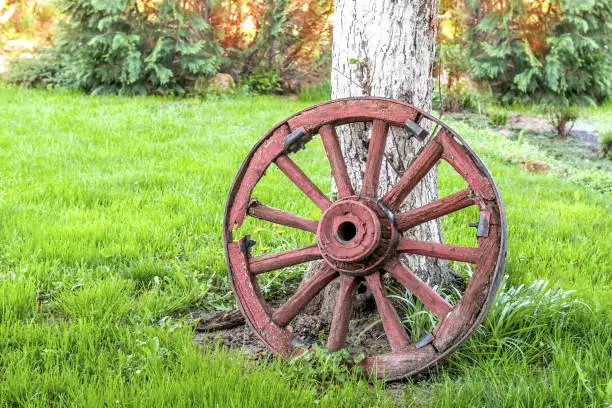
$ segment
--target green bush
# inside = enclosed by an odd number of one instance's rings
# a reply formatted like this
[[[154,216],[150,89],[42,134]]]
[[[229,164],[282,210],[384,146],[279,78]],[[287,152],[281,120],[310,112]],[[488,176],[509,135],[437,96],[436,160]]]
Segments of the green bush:
[[[435,61],[435,69],[438,75],[443,71],[446,77],[444,83],[438,84],[436,86],[433,98],[434,106],[447,112],[456,112],[462,110],[475,110],[478,106],[478,97],[477,93],[471,90],[463,79],[469,68],[469,60],[464,49],[461,44],[455,43],[447,43],[443,42],[438,48],[438,50]]]
[[[262,68],[258,68],[251,74],[245,78],[244,83],[250,92],[258,94],[269,94],[282,92],[281,79],[278,70],[267,70]]]
[[[58,26],[54,51],[48,56],[39,55],[23,75],[18,72],[26,62],[18,64],[8,78],[14,82],[30,84],[51,83],[99,94],[183,94],[191,87],[198,77],[214,75],[218,70],[220,49],[212,39],[208,25],[197,13],[187,10],[176,0],[165,0],[146,7],[135,0],[58,0],[57,7],[68,18]]]
[[[490,123],[494,126],[504,126],[507,124],[509,117],[508,113],[504,111],[499,111],[497,112],[493,112],[491,115],[490,119]]]
[[[588,0],[579,2],[574,0],[552,0],[546,3],[515,0],[497,4],[489,0],[476,0],[472,2],[470,20],[476,23],[468,32],[466,39],[471,58],[470,74],[474,79],[488,82],[496,93],[501,96],[504,102],[525,101],[566,106],[579,103],[591,104],[595,101],[601,102],[612,95],[612,60],[610,56],[612,38],[609,34],[612,27],[612,2]]]
[[[2,79],[7,82],[27,87],[49,87],[56,83],[56,79],[61,71],[61,67],[58,63],[59,58],[53,49],[47,48],[40,48],[31,58],[27,58],[18,56],[10,58],[8,62],[8,68],[7,72],[3,74]]]
[[[601,139],[601,153],[602,157],[610,159],[612,159],[612,131],[609,131],[602,134]]]
[[[446,112],[457,112],[463,110],[470,111],[474,111],[478,109],[480,97],[476,91],[472,90],[463,82],[459,81],[449,87],[448,84],[444,85],[441,90],[436,85],[433,95],[433,106],[438,109],[442,109]],[[440,96],[440,90],[442,94]]]
[[[580,114],[575,107],[567,106],[551,106],[546,108],[550,124],[553,126],[558,136],[562,139],[566,139],[570,134],[574,124]]]

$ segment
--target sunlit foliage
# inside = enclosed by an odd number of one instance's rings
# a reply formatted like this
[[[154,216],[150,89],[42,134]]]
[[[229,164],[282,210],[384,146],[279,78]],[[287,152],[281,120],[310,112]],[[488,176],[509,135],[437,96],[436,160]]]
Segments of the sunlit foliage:
[[[470,75],[475,79],[489,82],[495,92],[502,96],[504,101],[526,100],[564,106],[568,104],[601,102],[610,96],[612,85],[611,77],[612,63],[610,57],[612,41],[612,0],[489,0],[479,1],[470,2],[468,9],[468,20],[471,28],[466,39],[472,61]]]

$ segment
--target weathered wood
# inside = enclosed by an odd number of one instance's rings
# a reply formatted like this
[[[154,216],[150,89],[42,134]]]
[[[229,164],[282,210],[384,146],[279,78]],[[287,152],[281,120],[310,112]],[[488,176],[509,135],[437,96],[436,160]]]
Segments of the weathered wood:
[[[397,252],[434,257],[442,259],[464,262],[475,264],[481,259],[482,253],[479,248],[443,244],[418,241],[406,239],[400,239],[397,248]]]
[[[465,148],[457,142],[449,130],[443,129],[438,134],[436,138],[443,147],[444,151],[442,157],[446,161],[465,179],[474,193],[487,200],[495,200],[495,193],[490,183],[484,175],[479,171],[478,167]]]
[[[313,243],[313,245],[299,249],[286,251],[278,253],[251,258],[248,265],[250,272],[254,275],[271,271],[323,258],[317,245]]]
[[[320,190],[303,172],[287,155],[282,155],[277,158],[275,162],[281,171],[320,208],[324,210],[328,208],[331,202]]]
[[[316,107],[316,109],[308,109],[293,117],[288,120],[288,124],[292,129],[303,128],[307,131],[316,131],[319,127],[327,125],[332,125],[336,126],[344,124],[365,121],[370,121],[374,119],[385,121],[395,126],[402,126],[406,119],[414,119],[418,112],[415,108],[407,109],[403,108],[401,104],[393,103],[389,103],[385,100],[381,99],[352,99],[348,100],[340,100],[336,106],[323,104]]]
[[[346,164],[344,160],[336,132],[334,127],[330,125],[324,125],[319,130],[326,153],[330,164],[331,172],[335,182],[339,197],[341,198],[354,195],[353,189],[347,170]]]
[[[322,269],[309,280],[304,283],[289,300],[275,311],[272,316],[272,320],[277,326],[284,327],[294,319],[308,304],[318,293],[334,279],[338,276],[339,273],[328,267]]]
[[[411,291],[422,303],[442,320],[446,315],[452,311],[452,306],[447,303],[439,294],[416,276],[409,268],[405,266],[396,258],[388,263],[384,268],[405,287]]]
[[[413,344],[409,348],[403,351],[369,357],[357,365],[363,368],[366,372],[373,373],[379,378],[383,378],[389,380],[395,380],[422,371],[422,367],[427,365],[439,358],[437,351],[430,344],[420,349],[416,349]]]
[[[263,298],[258,284],[255,278],[249,271],[247,265],[248,261],[246,255],[241,249],[241,245],[244,246],[244,239],[243,242],[230,242],[226,244],[228,254],[228,258],[232,281],[232,286],[242,311],[245,316],[253,326],[257,335],[267,346],[273,352],[287,355],[292,352],[291,342],[293,337],[290,333],[270,321],[271,309]]]
[[[373,121],[371,136],[368,149],[368,153],[363,183],[361,193],[363,195],[373,197],[377,195],[382,162],[389,126],[387,122],[378,120]]]
[[[246,214],[312,231],[315,221],[259,204],[250,197],[261,170],[284,155],[284,151],[260,154],[259,150],[274,147],[268,141],[276,137],[277,142],[284,140],[281,133],[271,132],[253,150],[237,176],[229,196],[224,222],[224,237],[232,285],[242,311],[258,335],[271,351],[288,355],[302,352],[298,345],[303,333],[294,336],[288,324],[320,293],[336,286],[333,282],[341,270],[343,275],[337,282],[340,294],[333,296],[335,306],[328,341],[329,350],[340,349],[346,342],[356,281],[347,275],[356,274],[365,278],[379,310],[385,332],[394,352],[377,356],[373,350],[361,365],[370,372],[386,378],[399,378],[427,368],[446,356],[473,332],[490,306],[502,275],[505,252],[505,225],[502,206],[492,178],[477,157],[461,139],[440,123],[442,129],[436,137],[442,147],[442,155],[468,182],[469,189],[438,200],[433,199],[411,211],[392,209],[394,217],[382,209],[374,198],[347,197],[324,211],[325,222],[317,227],[317,246],[249,259],[247,239],[235,243],[233,235],[235,226]],[[486,214],[489,226],[488,233],[478,237],[479,248],[465,247],[441,244],[430,233],[425,240],[416,234],[397,240],[393,220],[403,229],[417,222],[419,227],[432,225],[429,218],[441,216],[474,203],[478,205],[481,214]],[[426,283],[436,272],[424,279],[411,267],[406,268],[397,261],[403,252],[418,255],[409,259],[447,259],[475,263],[475,271],[460,301],[453,308]],[[381,282],[381,267],[388,271],[438,316],[439,322],[426,341],[410,344],[398,314],[386,294]],[[249,269],[258,273],[318,257],[335,255],[336,264],[327,258],[319,263],[321,267],[314,277],[305,280],[289,301],[274,311],[261,295],[256,276]],[[313,191],[311,181],[289,159],[280,158],[281,163],[306,191],[324,206],[330,201]],[[415,203],[411,198],[423,185],[410,177],[398,191],[398,195],[408,194],[405,202]],[[375,214],[370,221],[355,209],[364,205]],[[375,99],[377,106],[407,106],[399,102]],[[331,250],[337,245],[322,245],[322,237],[342,247],[342,251]],[[344,104],[340,102],[327,102],[328,112]],[[381,170],[394,159],[384,155]],[[409,171],[418,178],[423,171],[415,168]],[[347,168],[352,185],[356,187],[351,169]],[[355,226],[351,231],[342,228],[347,222]],[[319,310],[325,310],[325,304],[317,303]],[[346,251],[354,251],[350,257],[344,256]],[[282,123],[274,129],[282,129],[287,126]],[[313,124],[314,128],[318,129],[325,124]],[[378,233],[381,237],[368,244]],[[414,108],[406,108],[408,112],[416,112]],[[420,113],[430,120],[435,120],[426,114]],[[369,120],[382,120],[375,116]],[[323,235],[323,225],[328,227]]]
[[[248,163],[244,163],[239,180],[234,180],[236,191],[234,195],[232,206],[232,211],[229,215],[228,221],[232,228],[236,226],[240,227],[242,224],[246,215],[246,211],[249,205],[252,191],[271,163],[276,157],[285,150],[284,140],[289,133],[287,126],[279,126],[273,130],[265,140],[261,144],[260,148],[254,151]]]
[[[387,297],[386,292],[382,285],[380,274],[376,273],[371,275],[366,276],[366,281],[374,296],[379,314],[385,331],[391,347],[393,351],[398,351],[406,349],[410,346],[409,340],[400,318],[396,310]]]
[[[402,232],[421,224],[436,219],[474,204],[473,194],[470,189],[466,189],[440,199],[413,210],[397,214],[395,219],[398,230]]]
[[[253,217],[289,227],[295,228],[311,232],[316,233],[318,224],[317,221],[294,214],[275,208],[261,204],[256,199],[252,199],[248,208],[248,214]]]
[[[340,277],[340,286],[338,291],[336,303],[327,343],[327,348],[329,352],[337,351],[344,347],[348,333],[348,328],[352,310],[352,306],[357,286],[357,278],[350,276],[344,275]]]
[[[486,256],[481,259],[476,268],[469,283],[468,288],[452,312],[453,319],[445,319],[433,330],[436,338],[433,343],[437,350],[442,352],[464,340],[470,330],[478,320],[484,318],[482,310],[490,294],[490,290],[494,287],[495,276],[491,275],[490,271],[494,269],[497,262],[500,248],[500,240],[501,228],[496,224],[491,224],[488,237],[478,238],[480,248]]]
[[[442,155],[443,150],[441,145],[434,139],[427,144],[413,161],[397,183],[389,191],[381,200],[387,207],[393,211],[397,211],[401,206],[407,196],[414,188],[433,167]]]

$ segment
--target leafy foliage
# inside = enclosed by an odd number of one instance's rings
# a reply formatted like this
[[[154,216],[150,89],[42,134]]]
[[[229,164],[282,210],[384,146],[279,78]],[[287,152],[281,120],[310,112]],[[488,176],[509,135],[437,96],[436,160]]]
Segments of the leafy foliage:
[[[7,72],[1,78],[10,83],[16,84],[27,87],[49,87],[54,85],[57,77],[60,72],[60,68],[57,62],[59,58],[54,49],[41,47],[32,58],[18,57],[13,57],[9,60]]]
[[[335,352],[328,352],[327,349],[315,343],[309,347],[307,351],[300,355],[292,358],[289,362],[286,374],[289,378],[295,381],[308,381],[318,386],[322,391],[332,383],[337,382],[341,383],[359,377],[361,371],[353,365],[360,362],[366,357],[362,354],[352,358],[351,352],[345,348]]]
[[[331,44],[331,15],[333,11],[333,0],[319,0],[306,2],[302,0],[258,0],[254,1],[236,0],[228,0],[213,7],[210,19],[211,24],[219,34],[218,39],[225,51],[221,70],[237,76],[249,76],[259,69],[278,71],[283,89],[298,93],[301,83],[311,84],[328,75],[331,63],[328,57]]]
[[[438,78],[437,90],[434,96],[434,104],[443,112],[456,112],[462,109],[471,110],[477,107],[477,103],[469,89],[464,78],[469,70],[469,56],[462,41],[463,34],[465,27],[462,22],[463,12],[454,2],[442,1],[440,5],[440,14],[439,18],[441,28],[438,33],[437,40],[438,45],[435,63],[435,73]]]
[[[433,96],[433,106],[445,112],[457,112],[462,110],[473,111],[478,108],[482,98],[475,90],[471,89],[464,80],[458,80],[457,82],[447,83],[435,88]]]
[[[495,92],[502,96],[504,102],[523,101],[550,103],[562,106],[603,101],[611,95],[612,79],[609,74],[612,69],[611,53],[612,1],[608,0],[538,0],[527,2],[516,0],[502,2],[476,1],[471,2],[470,13],[475,24],[466,34],[472,60],[470,73],[473,78],[489,82]]]
[[[549,122],[554,128],[558,136],[563,139],[566,139],[571,132],[575,122],[578,118],[579,114],[576,108],[565,106],[553,106],[546,109],[547,110]]]
[[[198,15],[183,8],[177,0],[164,0],[158,3],[152,3],[133,0],[58,0],[58,9],[69,18],[60,25],[56,38],[55,65],[62,69],[52,70],[46,74],[48,82],[54,82],[61,86],[72,87],[96,94],[112,93],[123,94],[183,94],[199,76],[215,75],[219,66],[219,48],[211,39],[209,27]],[[38,81],[28,80],[32,84]]]
[[[503,126],[507,124],[509,117],[508,113],[505,111],[500,111],[498,112],[494,112],[491,114],[490,121],[492,125],[497,126]]]
[[[262,68],[258,68],[243,81],[248,88],[248,90],[257,94],[269,94],[281,92],[283,89],[281,85],[281,80],[278,71],[274,70],[267,70]]]
[[[254,82],[257,93],[279,92],[279,87],[286,91],[299,92],[301,85],[316,83],[328,75],[330,64],[331,15],[334,3],[330,0],[305,1],[301,0],[228,0],[223,2],[204,0],[57,0],[57,10],[67,17],[54,36],[55,68],[40,73],[45,80],[32,80],[32,64],[25,63],[25,72],[20,74],[18,64],[9,78],[9,82],[29,85],[44,84],[48,76],[51,83],[95,93],[142,94],[181,94],[190,91],[198,78],[211,76],[219,71],[230,74],[235,78],[252,76],[249,81]],[[34,63],[39,68],[44,68],[49,59],[47,55]],[[0,6],[0,22],[5,13]]]

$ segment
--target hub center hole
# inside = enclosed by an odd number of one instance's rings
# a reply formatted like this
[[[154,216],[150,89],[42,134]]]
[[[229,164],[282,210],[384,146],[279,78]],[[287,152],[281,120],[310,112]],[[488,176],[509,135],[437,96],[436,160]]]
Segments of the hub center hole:
[[[336,237],[339,241],[343,243],[347,243],[354,239],[357,234],[357,226],[353,222],[347,221],[343,221],[338,227],[336,233]]]

